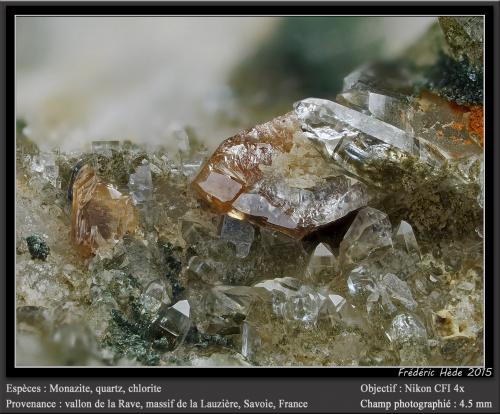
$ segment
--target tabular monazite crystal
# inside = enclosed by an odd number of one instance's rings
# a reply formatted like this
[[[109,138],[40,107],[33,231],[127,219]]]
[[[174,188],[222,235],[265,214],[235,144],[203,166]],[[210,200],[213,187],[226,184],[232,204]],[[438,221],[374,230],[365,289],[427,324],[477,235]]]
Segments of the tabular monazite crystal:
[[[253,223],[270,227],[296,238],[301,238],[317,228],[336,221],[351,212],[366,205],[369,199],[365,185],[355,179],[346,176],[332,163],[326,161],[304,134],[294,113],[288,113],[269,122],[240,133],[224,141],[205,164],[192,183],[193,187],[217,212],[227,214],[238,219],[247,219]]]
[[[84,165],[78,173],[72,187],[72,237],[83,256],[88,256],[96,251],[100,247],[107,245],[113,245],[127,233],[133,233],[138,225],[138,219],[130,197],[123,195],[113,186],[100,181],[90,165]]]

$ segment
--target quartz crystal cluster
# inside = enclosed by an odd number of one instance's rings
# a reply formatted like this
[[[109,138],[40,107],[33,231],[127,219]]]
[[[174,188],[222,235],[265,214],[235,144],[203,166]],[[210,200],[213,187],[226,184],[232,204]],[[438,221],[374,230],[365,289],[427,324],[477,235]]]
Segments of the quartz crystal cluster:
[[[386,70],[382,64],[368,65],[346,76],[343,89],[334,100],[307,98],[295,103],[288,113],[227,138],[210,154],[186,128],[176,128],[171,134],[178,146],[177,152],[160,148],[152,151],[126,141],[94,141],[90,153],[43,152],[20,130],[17,135],[16,214],[16,241],[17,363],[34,365],[331,366],[360,365],[481,365],[483,360],[483,233],[484,179],[482,105],[449,100],[449,95],[422,88],[425,71],[405,70],[404,57],[397,72]],[[460,47],[480,42],[475,20],[440,19],[452,52],[446,59],[478,59],[478,51]]]

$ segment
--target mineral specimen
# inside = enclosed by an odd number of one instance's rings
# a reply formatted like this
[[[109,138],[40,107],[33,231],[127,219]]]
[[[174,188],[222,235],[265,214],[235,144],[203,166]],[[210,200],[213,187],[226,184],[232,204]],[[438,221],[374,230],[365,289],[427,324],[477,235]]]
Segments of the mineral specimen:
[[[82,255],[87,256],[96,252],[99,247],[113,246],[124,234],[134,232],[138,223],[136,213],[132,204],[130,197],[122,194],[112,185],[101,182],[91,167],[86,164],[80,170],[72,186],[72,236]]]
[[[485,188],[483,147],[482,67],[475,64],[479,39],[476,19],[441,19],[453,56],[436,44],[423,63],[406,55],[396,62],[368,64],[345,77],[343,91],[333,100],[310,98],[297,102],[289,113],[224,140],[211,156],[187,126],[164,129],[165,146],[153,150],[126,141],[95,141],[89,154],[42,151],[24,135],[30,129],[24,122],[18,122],[16,177],[16,257],[17,363],[35,365],[155,365],[212,366],[461,365],[483,365],[483,212]]]
[[[420,250],[414,233],[412,228],[410,224],[403,220],[402,220],[399,225],[395,232],[393,239],[395,245],[400,245],[404,248],[407,253],[416,253],[420,257]]]
[[[319,243],[316,247],[310,258],[306,272],[306,277],[315,282],[323,281],[331,279],[335,276],[338,271],[338,265],[337,260],[334,254],[331,250],[330,247],[323,243]]]
[[[377,249],[389,246],[392,246],[392,228],[390,223],[386,214],[371,207],[367,207],[359,211],[340,245],[340,255],[343,263],[349,263],[356,262],[368,256]]]
[[[182,300],[170,307],[165,307],[160,311],[157,319],[154,323],[154,326],[160,329],[164,335],[168,334],[174,336],[178,345],[183,340],[191,325],[190,316],[190,306],[188,300]]]
[[[237,220],[230,218],[232,217],[225,216],[222,223],[222,227],[220,235],[222,239],[230,241],[236,248],[236,256],[242,258],[248,256],[254,237],[255,230],[250,224]]]
[[[242,334],[242,348],[241,353],[244,357],[248,358],[252,358],[255,354],[256,350],[261,344],[261,339],[259,335],[254,327],[247,323],[243,323]]]
[[[40,235],[35,234],[26,238],[26,242],[28,246],[29,251],[31,255],[32,259],[36,259],[45,260],[50,253],[50,249],[46,243]]]
[[[59,175],[59,169],[56,163],[56,157],[54,153],[42,153],[38,155],[34,155],[31,161],[31,169],[35,172],[40,173],[42,177],[50,183],[53,187],[57,188],[60,186]]]
[[[334,222],[367,203],[369,198],[364,185],[360,182],[339,172],[332,163],[327,163],[303,134],[297,116],[290,113],[264,124],[243,132],[223,142],[203,167],[193,181],[192,186],[217,212],[226,214],[238,219],[247,219],[254,223],[268,226],[296,238],[300,238],[321,226]]]
[[[239,332],[239,327],[241,323],[246,317],[252,306],[262,306],[263,304],[271,302],[271,297],[266,290],[258,287],[255,288],[246,286],[222,286],[213,287],[206,295],[204,299],[204,307],[206,315],[210,317],[203,325],[202,330],[207,333],[232,332]]]
[[[482,150],[475,142],[469,123],[470,109],[458,107],[430,94],[424,94],[418,99],[412,97],[409,102],[365,89],[365,84],[355,83],[350,91],[342,94],[340,98],[358,109],[353,109],[335,102],[312,98],[295,103],[295,111],[310,139],[320,148],[324,155],[355,175],[370,178],[365,172],[371,163],[382,160],[397,162],[409,157],[414,157],[432,165],[441,164],[447,160],[454,160],[480,155]]]
[[[140,204],[147,202],[151,200],[153,196],[153,186],[152,181],[151,170],[148,164],[142,164],[137,167],[135,173],[131,174],[129,180],[129,187],[133,201],[135,205]]]

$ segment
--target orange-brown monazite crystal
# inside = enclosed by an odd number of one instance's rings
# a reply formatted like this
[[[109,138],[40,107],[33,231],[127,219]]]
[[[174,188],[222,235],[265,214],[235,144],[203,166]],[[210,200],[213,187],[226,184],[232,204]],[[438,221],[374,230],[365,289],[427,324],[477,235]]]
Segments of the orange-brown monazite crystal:
[[[124,195],[111,185],[100,181],[92,167],[87,164],[80,169],[72,186],[72,237],[82,256],[87,257],[96,252],[98,248],[104,248],[112,246],[127,233],[133,233],[138,225],[137,213],[129,196]]]
[[[353,211],[367,204],[368,196],[364,184],[343,174],[334,164],[327,161],[305,135],[295,112],[290,112],[271,121],[240,133],[224,141],[202,167],[192,184],[193,189],[218,212],[239,219],[245,219],[256,224],[273,228],[295,238],[301,238],[315,229],[333,222]]]

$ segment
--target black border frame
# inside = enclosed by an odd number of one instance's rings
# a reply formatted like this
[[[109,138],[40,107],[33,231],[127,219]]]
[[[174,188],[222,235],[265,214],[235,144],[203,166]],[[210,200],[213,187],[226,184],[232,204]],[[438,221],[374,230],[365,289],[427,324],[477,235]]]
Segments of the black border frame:
[[[5,142],[7,189],[5,197],[8,206],[5,220],[7,232],[1,237],[14,237],[14,220],[9,219],[15,212],[15,170],[12,156],[15,152],[14,104],[15,100],[14,67],[15,15],[82,15],[86,16],[105,15],[236,15],[256,16],[267,15],[459,15],[485,15],[485,130],[488,150],[485,154],[485,180],[487,199],[485,210],[485,319],[484,337],[485,341],[485,367],[491,367],[499,362],[493,360],[494,344],[494,327],[498,327],[499,315],[495,314],[493,304],[495,293],[498,301],[500,292],[494,292],[495,287],[494,278],[499,276],[499,259],[493,246],[498,246],[498,220],[494,216],[495,206],[498,210],[498,192],[493,201],[494,181],[498,188],[498,166],[493,162],[499,150],[499,138],[498,120],[493,117],[499,110],[494,101],[494,91],[498,91],[498,82],[494,84],[494,75],[500,70],[494,66],[494,52],[498,47],[498,32],[495,38],[494,18],[498,19],[498,2],[474,2],[470,4],[441,2],[410,2],[397,4],[390,2],[295,2],[291,3],[271,2],[178,2],[149,2],[75,2],[71,3],[53,2],[11,2],[2,4],[5,12],[6,42],[6,87],[5,102],[7,111]],[[14,365],[14,333],[15,327],[13,312],[15,304],[14,279],[15,269],[12,251],[16,247],[5,240],[6,258],[10,268],[4,272],[5,294],[6,352],[4,356],[7,377],[114,377],[118,376],[137,377],[211,377],[216,376],[251,377],[397,377],[399,368],[370,367],[356,368],[337,367],[331,368],[274,368],[220,368],[142,367],[136,368],[98,367],[94,368],[58,367],[21,368]],[[467,368],[459,368],[465,377]]]

